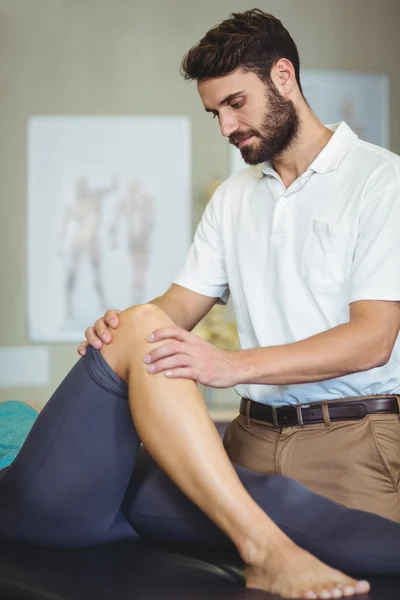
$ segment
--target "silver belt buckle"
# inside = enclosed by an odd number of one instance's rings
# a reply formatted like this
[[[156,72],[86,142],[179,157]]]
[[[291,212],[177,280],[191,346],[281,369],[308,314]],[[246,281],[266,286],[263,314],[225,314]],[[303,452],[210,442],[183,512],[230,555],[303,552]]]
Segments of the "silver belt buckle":
[[[302,410],[303,406],[301,405],[297,405],[296,407],[297,419],[299,427],[304,425],[302,414]]]

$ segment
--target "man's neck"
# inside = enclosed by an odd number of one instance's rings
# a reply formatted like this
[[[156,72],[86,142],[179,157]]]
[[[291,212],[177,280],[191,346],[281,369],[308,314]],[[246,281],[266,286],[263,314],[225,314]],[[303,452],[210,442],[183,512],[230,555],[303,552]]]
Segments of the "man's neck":
[[[303,108],[299,111],[300,127],[298,136],[288,150],[278,157],[274,159],[273,163],[275,169],[280,176],[286,188],[287,188],[302,174],[307,170],[309,166],[327,144],[333,135],[333,131],[324,126],[308,106],[305,103]]]

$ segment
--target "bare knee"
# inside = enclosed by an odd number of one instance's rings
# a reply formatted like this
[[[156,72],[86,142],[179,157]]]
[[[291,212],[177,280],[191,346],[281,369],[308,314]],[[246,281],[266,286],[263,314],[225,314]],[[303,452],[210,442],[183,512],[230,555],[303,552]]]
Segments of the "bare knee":
[[[146,327],[146,323],[149,323],[150,327],[154,322],[160,321],[160,327],[164,323],[167,325],[172,323],[171,319],[157,306],[153,304],[140,304],[128,308],[119,313],[120,324],[122,328],[125,324],[125,327],[135,324],[140,327]]]
[[[108,363],[121,378],[126,381],[128,377],[129,367],[132,357],[136,355],[142,349],[143,357],[146,352],[149,345],[147,339],[149,334],[158,328],[167,327],[173,324],[172,320],[157,306],[150,304],[143,304],[130,307],[119,314],[119,325],[117,329],[112,331],[113,339],[111,343],[103,346],[100,352]]]

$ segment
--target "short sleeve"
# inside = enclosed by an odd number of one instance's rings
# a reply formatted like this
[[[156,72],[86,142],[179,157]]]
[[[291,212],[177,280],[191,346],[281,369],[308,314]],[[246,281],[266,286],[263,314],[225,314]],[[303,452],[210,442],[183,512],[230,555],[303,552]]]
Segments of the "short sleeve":
[[[222,231],[220,222],[221,192],[221,188],[218,188],[209,202],[196,231],[193,243],[190,249],[183,268],[173,282],[198,293],[208,296],[218,298],[218,303],[226,304],[230,295],[225,265]]]
[[[364,205],[360,215],[358,237],[355,249],[349,282],[349,302],[364,300],[377,300],[400,301],[400,176],[389,163],[380,174],[380,181],[371,186],[371,190],[367,192],[364,201]]]

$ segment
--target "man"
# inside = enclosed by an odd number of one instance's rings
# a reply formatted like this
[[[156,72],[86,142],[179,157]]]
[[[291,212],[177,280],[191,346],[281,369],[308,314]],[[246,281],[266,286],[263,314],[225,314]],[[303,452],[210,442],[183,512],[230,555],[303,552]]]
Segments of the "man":
[[[394,154],[361,141],[344,123],[329,129],[318,120],[302,95],[296,46],[285,29],[271,16],[255,10],[234,16],[209,32],[186,56],[181,67],[186,79],[195,79],[205,110],[218,119],[222,134],[239,147],[246,162],[261,165],[232,175],[215,193],[204,214],[183,270],[163,297],[153,301],[175,321],[177,328],[156,333],[155,340],[171,340],[146,357],[151,373],[163,372],[170,377],[186,377],[216,388],[234,386],[242,397],[241,414],[229,427],[224,441],[231,460],[260,472],[287,474],[315,491],[349,507],[371,511],[396,521],[400,520],[400,430],[398,402],[400,395],[400,263],[400,159]],[[203,343],[189,332],[216,302],[226,302],[231,293],[243,350],[235,353],[224,352]],[[90,343],[99,345],[112,339],[107,327],[117,318],[116,311],[110,311],[86,332]]]
[[[253,167],[235,174],[219,187],[205,211],[182,272],[163,296],[153,301],[176,325],[155,330],[150,341],[159,344],[143,358],[149,374],[164,374],[166,379],[189,379],[214,387],[235,386],[242,398],[239,417],[228,427],[224,444],[231,461],[258,472],[287,475],[335,502],[399,521],[400,445],[399,401],[400,393],[400,263],[400,160],[392,153],[360,141],[345,123],[327,129],[317,118],[302,95],[297,48],[279,20],[258,10],[235,14],[209,32],[185,57],[181,68],[186,79],[195,79],[205,110],[218,119],[222,134],[239,147],[243,157]],[[235,309],[242,350],[237,352],[220,351],[189,333],[216,302],[226,302],[230,292]],[[110,311],[86,331],[87,341],[78,350],[84,356],[88,342],[98,349],[111,341],[110,327],[118,327],[118,311]]]

